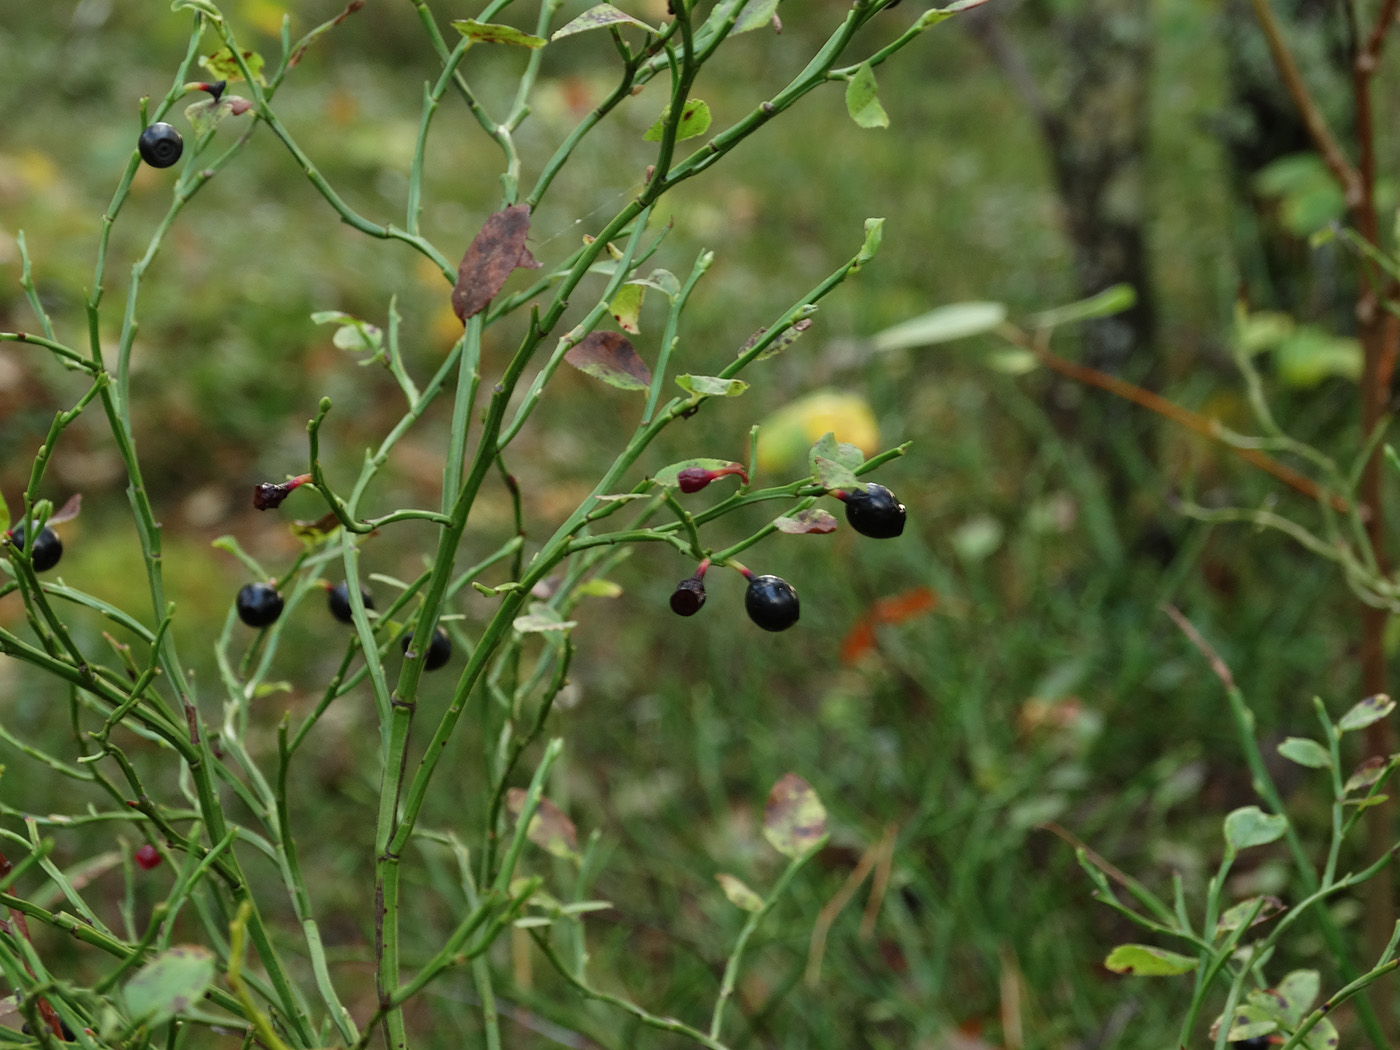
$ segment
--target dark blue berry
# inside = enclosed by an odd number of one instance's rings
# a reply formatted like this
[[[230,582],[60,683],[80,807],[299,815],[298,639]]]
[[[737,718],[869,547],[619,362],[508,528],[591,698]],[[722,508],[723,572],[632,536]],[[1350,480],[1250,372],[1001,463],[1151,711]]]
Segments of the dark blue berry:
[[[794,587],[784,579],[773,575],[761,575],[750,579],[745,596],[745,608],[750,619],[763,630],[774,632],[786,630],[798,622],[800,612],[798,596]]]
[[[246,625],[256,628],[264,628],[272,624],[279,618],[284,606],[284,600],[274,587],[266,583],[251,583],[242,587],[238,593],[236,603],[238,616]]]
[[[450,638],[444,628],[437,626],[435,630],[431,641],[424,657],[424,670],[432,671],[442,667],[450,660],[452,653],[452,644]],[[408,653],[413,635],[411,631],[403,636],[402,646],[404,653]]]
[[[338,621],[348,624],[353,622],[352,612],[349,599],[348,582],[343,581],[328,591],[328,607],[333,617]],[[368,590],[362,587],[360,591],[364,607],[368,610],[372,610],[374,605],[372,596]]]
[[[42,572],[54,567],[59,561],[63,552],[63,545],[57,533],[50,526],[45,526],[39,533],[32,549],[28,552],[34,572]],[[10,532],[11,541],[14,546],[23,549],[25,544],[25,527],[22,523]]]
[[[180,159],[183,149],[182,137],[176,127],[164,122],[156,122],[144,129],[138,141],[138,150],[143,160],[152,167],[165,168],[172,166]]]
[[[871,482],[864,491],[856,490],[845,493],[844,498],[847,521],[858,533],[874,538],[893,538],[902,534],[906,518],[906,509],[888,488]]]

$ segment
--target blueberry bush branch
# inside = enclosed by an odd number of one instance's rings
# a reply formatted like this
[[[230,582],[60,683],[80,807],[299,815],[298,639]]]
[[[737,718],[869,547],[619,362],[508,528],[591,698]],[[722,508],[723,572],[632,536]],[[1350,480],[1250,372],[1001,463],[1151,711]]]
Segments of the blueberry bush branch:
[[[558,813],[543,792],[564,742],[547,743],[519,800],[510,782],[547,731],[574,657],[570,615],[636,543],[661,542],[707,569],[779,532],[771,523],[715,552],[707,532],[744,507],[781,499],[799,516],[828,494],[846,502],[848,520],[866,535],[897,536],[905,509],[889,496],[876,531],[867,530],[872,488],[856,479],[905,450],[866,455],[827,436],[814,451],[810,475],[753,488],[754,432],[748,464],[682,465],[648,476],[639,466],[662,432],[715,398],[742,394],[741,373],[794,343],[822,301],[876,254],[881,221],[868,220],[862,249],[753,338],[715,377],[672,374],[687,348],[685,313],[715,255],[701,251],[685,282],[642,266],[661,253],[669,226],[651,228],[655,205],[676,185],[702,174],[810,92],[853,75],[834,64],[889,2],[858,0],[789,85],[687,154],[683,143],[705,131],[693,92],[726,39],[764,26],[737,0],[717,5],[702,22],[691,0],[676,0],[669,23],[630,44],[637,25],[607,26],[622,66],[617,86],[555,147],[519,204],[528,159],[515,142],[543,67],[542,48],[570,46],[556,22],[562,0],[541,0],[531,32],[492,22],[509,0],[452,25],[462,36],[449,47],[427,2],[413,4],[439,67],[424,86],[401,228],[352,209],[279,116],[277,97],[306,51],[361,7],[357,2],[294,42],[284,19],[281,61],[268,73],[211,0],[174,0],[194,24],[166,96],[138,106],[143,132],[100,223],[84,353],[63,339],[42,304],[21,234],[21,284],[42,333],[0,332],[0,340],[46,352],[89,383],[71,409],[58,414],[35,458],[16,524],[0,500],[0,599],[18,599],[32,640],[0,627],[0,651],[69,691],[77,762],[3,734],[27,759],[104,793],[111,808],[45,818],[55,826],[135,828],[148,842],[128,858],[119,929],[49,855],[53,846],[29,819],[26,836],[3,835],[23,852],[0,897],[15,913],[68,932],[118,960],[91,991],[49,977],[28,938],[0,929],[0,966],[39,1013],[50,997],[61,1005],[51,1022],[84,1029],[79,1042],[129,1040],[149,1026],[168,1025],[172,1046],[185,1026],[230,1028],[267,1047],[411,1045],[405,1005],[445,973],[468,963],[482,1002],[487,1045],[501,1045],[488,951],[506,929],[524,923],[574,987],[651,1023],[716,1048],[747,943],[815,847],[815,793],[782,781],[770,801],[770,831],[792,862],[740,933],[706,1032],[590,989],[583,979],[585,871],[598,837],[580,859],[575,901],[551,912],[540,875],[521,875],[531,847]],[[257,486],[256,508],[273,510],[294,488],[309,484],[330,513],[295,527],[304,549],[272,572],[228,537],[215,542],[251,574],[212,645],[218,679],[203,697],[175,646],[180,611],[168,598],[160,519],[140,466],[133,364],[141,352],[142,297],[172,230],[189,220],[200,191],[256,143],[263,125],[341,222],[370,237],[404,244],[441,271],[464,330],[427,379],[417,378],[401,350],[398,300],[390,298],[384,331],[344,314],[315,315],[353,329],[355,342],[391,373],[405,405],[346,489],[332,486],[330,398],[321,398],[307,427],[307,473]],[[338,986],[303,863],[308,845],[290,783],[300,755],[333,703],[367,686],[378,727],[372,894],[376,1010],[359,1026]],[[125,473],[155,628],[73,585],[41,578],[58,559],[53,504],[44,497],[52,453],[88,406],[100,406]],[[567,171],[583,138],[661,72],[670,78],[653,158],[636,194],[583,243],[521,290],[504,290],[511,271],[539,266],[525,245],[530,212]],[[509,465],[514,443],[548,407],[551,382],[563,363],[643,396],[638,424],[574,510],[558,521],[532,521]],[[406,924],[404,869],[416,847],[458,840],[424,824],[427,801],[443,792],[442,761],[476,703],[488,784],[467,823],[481,827],[481,843],[459,856],[467,913],[423,955]],[[500,206],[457,266],[422,231],[429,145],[454,94],[501,152]],[[297,725],[282,717],[270,755],[256,720],[286,674],[282,628],[324,590],[351,633],[317,704]],[[112,234],[141,164],[171,168],[185,155],[166,208],[131,261],[111,371],[101,337]],[[452,389],[439,507],[374,507],[393,450]],[[659,289],[670,300],[653,370],[623,335],[600,329],[631,284]],[[410,521],[433,531],[423,575],[407,583],[362,572],[364,545]],[[490,41],[524,48],[523,68],[500,121],[467,81],[473,49]],[[497,474],[509,493],[513,534],[461,570],[478,500]],[[423,677],[461,656],[463,669],[421,752],[412,747]],[[135,920],[132,858],[141,869],[180,865],[170,892],[144,927]],[[101,663],[66,624],[67,611],[104,616],[135,640],[111,640],[118,666]],[[183,966],[181,1006],[135,1011],[133,991]],[[497,374],[484,376],[483,340],[490,327],[515,321],[517,345]],[[796,590],[764,575],[789,611],[748,610],[758,625],[781,630],[797,620]],[[739,493],[696,511],[680,497],[731,473],[743,477]],[[15,893],[21,879],[39,874],[82,921]],[[151,773],[128,753],[130,737],[156,742],[177,769]],[[942,19],[923,15],[866,61],[878,66]],[[455,602],[469,584],[496,602],[482,623],[469,622]],[[166,118],[190,91],[211,96],[185,111],[194,129],[190,149]],[[560,331],[571,302],[597,273],[607,275],[580,321]],[[196,952],[171,945],[173,916],[192,922],[206,943]],[[300,935],[294,949],[271,935],[270,915],[289,912]],[[627,528],[598,533],[597,524],[636,500]],[[197,59],[225,77],[213,85],[190,79]],[[377,610],[366,582],[394,588],[394,600]],[[244,866],[273,869],[277,894]],[[340,588],[319,578],[336,565]],[[555,933],[572,961],[554,952]]]

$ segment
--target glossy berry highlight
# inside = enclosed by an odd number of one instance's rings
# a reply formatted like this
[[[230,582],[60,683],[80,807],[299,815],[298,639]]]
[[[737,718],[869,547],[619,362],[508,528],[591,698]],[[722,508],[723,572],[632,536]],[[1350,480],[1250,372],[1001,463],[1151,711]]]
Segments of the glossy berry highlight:
[[[328,590],[328,607],[331,614],[336,620],[346,624],[353,624],[353,617],[350,603],[348,582],[344,581]],[[368,590],[362,587],[360,593],[364,607],[368,610],[374,610],[374,605],[372,595]]]
[[[60,561],[63,551],[63,546],[60,538],[52,528],[46,525],[39,533],[31,549],[27,551],[35,572],[42,572],[52,568]],[[22,523],[10,532],[11,543],[16,547],[23,549],[25,545],[26,533],[25,527]]]
[[[138,141],[138,148],[141,158],[149,165],[156,168],[167,168],[179,161],[183,151],[183,142],[179,131],[173,126],[165,122],[156,122],[144,129]]]
[[[424,671],[432,671],[440,668],[449,662],[452,654],[452,644],[450,638],[443,627],[436,627],[424,658]],[[403,636],[402,647],[406,656],[409,652],[411,640],[413,636],[411,631]]]
[[[242,587],[238,593],[236,601],[236,607],[239,618],[248,626],[256,628],[266,628],[278,619],[284,607],[284,600],[274,587],[266,583],[251,583]]]
[[[157,849],[149,844],[144,844],[135,851],[133,858],[136,864],[144,870],[151,870],[158,866],[162,863],[162,858]]]
[[[844,501],[847,521],[858,533],[877,539],[894,538],[902,534],[906,519],[906,509],[889,489],[879,484],[869,483],[864,491],[857,490],[835,494]]]
[[[759,627],[770,632],[784,631],[798,622],[800,613],[799,600],[795,588],[785,580],[773,575],[761,575],[750,578],[745,597],[745,608],[750,619]]]

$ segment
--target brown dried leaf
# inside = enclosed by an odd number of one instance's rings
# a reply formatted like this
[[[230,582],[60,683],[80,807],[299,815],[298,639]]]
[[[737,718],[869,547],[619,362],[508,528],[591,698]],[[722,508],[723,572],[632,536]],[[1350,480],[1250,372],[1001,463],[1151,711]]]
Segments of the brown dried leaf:
[[[566,353],[565,360],[574,367],[613,386],[623,389],[646,390],[650,387],[652,376],[646,363],[641,359],[628,339],[619,333],[608,331],[595,331],[586,336],[581,342]]]
[[[531,254],[525,244],[529,229],[529,205],[513,205],[492,215],[474,238],[463,256],[452,295],[452,304],[455,313],[463,322],[485,308],[500,290],[515,268],[539,268],[540,264]]]
[[[548,852],[564,859],[579,860],[577,831],[575,826],[554,803],[541,796],[538,807],[527,828],[527,839]],[[507,793],[507,807],[510,813],[518,819],[523,810],[529,793],[521,788],[510,788]]]

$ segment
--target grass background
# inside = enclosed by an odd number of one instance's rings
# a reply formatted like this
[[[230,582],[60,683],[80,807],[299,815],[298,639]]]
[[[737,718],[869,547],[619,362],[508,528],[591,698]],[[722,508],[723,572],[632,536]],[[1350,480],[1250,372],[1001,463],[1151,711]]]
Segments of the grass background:
[[[736,1047],[1150,1047],[1174,1036],[1186,987],[1115,979],[1099,961],[1132,931],[1092,902],[1069,847],[1042,826],[1052,820],[1153,885],[1179,870],[1199,889],[1219,850],[1218,818],[1253,799],[1235,753],[1217,681],[1159,610],[1172,601],[1221,649],[1270,737],[1308,727],[1314,692],[1341,710],[1356,697],[1354,611],[1338,580],[1277,537],[1192,524],[1168,508],[1168,492],[1191,480],[1248,506],[1272,489],[1218,452],[1168,431],[1127,452],[1133,498],[1120,504],[1079,440],[1096,417],[1094,398],[1036,376],[1008,377],[984,366],[990,341],[870,357],[863,338],[942,303],[995,298],[1019,316],[1073,297],[1068,250],[1034,125],[996,70],[954,20],[878,71],[890,131],[859,130],[832,87],[663,205],[675,227],[657,263],[683,274],[702,247],[718,256],[687,314],[682,370],[714,372],[756,328],[855,251],[866,215],[889,218],[879,260],[823,304],[816,327],[749,391],[667,434],[649,467],[697,454],[744,459],[749,425],[814,388],[857,388],[870,402],[885,442],[914,445],[879,475],[909,506],[911,527],[899,542],[780,538],[750,552],[749,565],[790,578],[803,594],[801,629],[769,637],[735,615],[741,580],[714,578],[707,613],[683,623],[657,613],[689,566],[658,550],[640,550],[614,574],[625,595],[581,609],[572,703],[552,729],[570,743],[549,792],[583,830],[603,833],[596,896],[618,903],[590,923],[594,978],[659,1012],[698,1019],[743,917],[716,889],[717,870],[764,887],[779,870],[759,831],[763,796],[783,771],[806,776],[830,809],[834,841],[762,929],[738,995]],[[147,282],[133,391],[141,406],[138,443],[164,526],[180,644],[205,684],[216,680],[209,647],[243,575],[209,540],[229,532],[272,565],[295,550],[291,535],[247,507],[248,486],[302,469],[305,423],[322,393],[336,399],[325,440],[333,479],[387,426],[390,379],[335,350],[310,313],[338,308],[379,323],[396,294],[412,369],[429,370],[458,333],[440,277],[409,254],[341,227],[272,136],[260,130],[246,157],[212,182],[166,244]],[[162,93],[183,48],[188,19],[162,10],[88,0],[0,11],[0,328],[32,325],[19,290],[15,233],[24,228],[44,299],[62,333],[77,339],[98,220],[137,133],[136,99]],[[1247,418],[1223,348],[1248,236],[1211,123],[1227,106],[1213,4],[1181,0],[1155,21],[1150,234],[1163,330],[1159,352],[1173,398],[1234,423]],[[387,220],[401,214],[424,79],[436,68],[406,5],[372,4],[311,51],[277,99],[280,116],[355,209]],[[368,886],[376,734],[368,701],[338,706],[299,788],[299,818],[321,830],[309,851],[316,906],[359,1018],[372,1007]],[[49,497],[83,492],[84,515],[66,527],[62,574],[107,600],[142,608],[138,544],[125,507],[123,472],[95,416],[70,429],[52,462]],[[517,454],[530,513],[545,523],[564,515],[617,445],[630,400],[579,375],[561,374]],[[640,140],[659,103],[653,89],[607,120],[533,218],[531,251],[556,260],[638,188],[650,149]],[[677,1046],[574,999],[539,963],[505,946],[497,958],[511,1046]],[[453,256],[496,205],[496,151],[458,105],[446,105],[430,150],[424,231]],[[53,413],[77,395],[69,376],[32,350],[0,347],[0,488],[14,505]],[[723,125],[796,72],[793,36],[810,44],[844,5],[812,0],[777,39],[760,31],[737,41],[696,86]],[[547,51],[537,102],[520,138],[528,180],[557,140],[611,84],[610,52],[598,33]],[[802,982],[813,919],[888,827],[894,831],[893,872],[870,939],[858,932],[865,891],[835,919],[819,985]],[[295,612],[280,662],[291,691],[266,700],[267,740],[283,710],[306,711],[332,669],[334,624],[307,606]],[[1305,393],[1275,389],[1285,426],[1332,449],[1354,443],[1353,388],[1337,379]],[[382,507],[436,499],[446,404],[397,450]],[[3,661],[0,717],[14,735],[44,740],[64,731],[61,696]],[[411,1020],[432,1045],[479,1045],[478,1006],[465,976],[435,985]],[[125,268],[167,203],[168,174],[144,168],[114,238],[109,303],[124,294]],[[850,666],[839,645],[875,602],[916,586],[938,596],[934,613],[878,630],[878,651]],[[68,787],[10,753],[0,795],[15,809],[72,808]],[[451,867],[426,847],[412,917],[426,951],[450,907]],[[475,740],[461,742],[461,787],[443,791],[428,822],[472,831],[484,819],[459,804],[481,794]],[[365,547],[368,570],[412,577],[429,535],[406,527]],[[282,10],[268,0],[227,4],[254,46],[273,52]],[[484,99],[504,106],[516,69],[510,55],[472,55],[471,77]],[[463,557],[491,551],[509,526],[503,495],[490,493]],[[60,858],[73,861],[111,847],[91,834],[61,833]],[[1316,940],[1302,932],[1286,949],[1290,963],[1320,965]],[[294,29],[313,25],[339,5],[298,4]],[[295,494],[284,515],[314,516],[312,497]],[[1250,885],[1280,878],[1265,850]],[[446,678],[426,689],[429,714],[451,691]],[[73,623],[84,645],[101,646],[97,623]],[[1032,40],[1037,68],[1051,71],[1059,56]],[[488,604],[474,595],[457,611],[478,618]],[[890,34],[914,15],[891,11]]]

